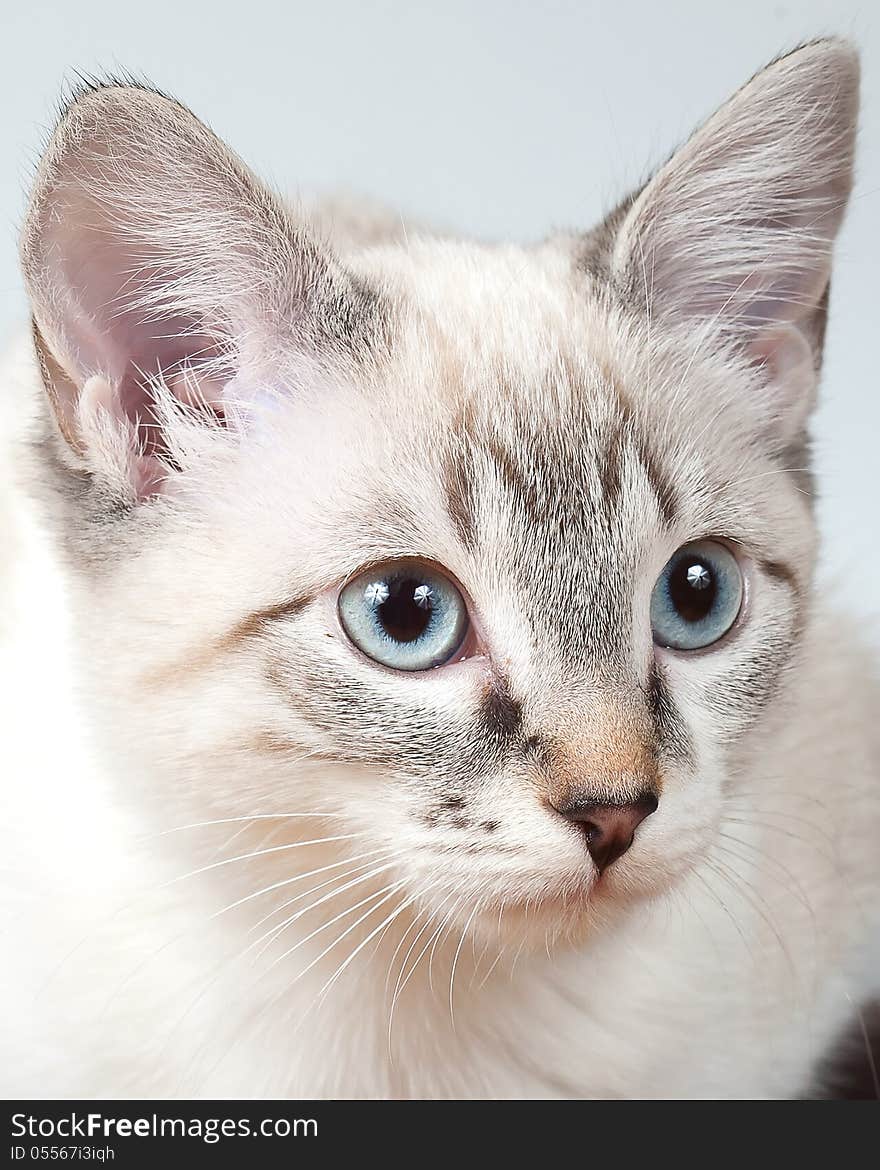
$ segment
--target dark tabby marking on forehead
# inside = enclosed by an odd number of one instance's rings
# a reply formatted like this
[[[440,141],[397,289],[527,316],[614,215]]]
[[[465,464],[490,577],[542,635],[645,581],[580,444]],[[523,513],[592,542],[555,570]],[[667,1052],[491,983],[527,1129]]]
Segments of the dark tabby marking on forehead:
[[[629,417],[627,413],[616,427],[615,426],[608,441],[599,469],[599,476],[603,495],[609,509],[614,509],[622,492],[623,478],[623,466],[628,445],[628,431]]]
[[[650,446],[639,434],[636,438],[638,456],[658,504],[661,516],[666,526],[672,526],[676,518],[678,510],[678,499],[676,491],[660,464]]]
[[[633,412],[629,397],[611,368],[606,366],[602,371],[604,380],[613,393],[617,416],[613,424],[599,469],[599,476],[603,494],[609,509],[614,510],[623,489],[624,464],[626,460],[633,432]]]
[[[446,497],[446,507],[462,545],[469,551],[474,551],[477,536],[476,519],[475,479],[471,465],[472,452],[463,444],[458,450],[446,452],[441,473],[442,482]]]
[[[668,527],[674,523],[678,509],[678,496],[651,444],[624,388],[620,386],[612,370],[599,371],[612,393],[617,415],[610,421],[595,418],[587,407],[588,395],[574,395],[569,414],[546,432],[535,419],[523,414],[516,443],[495,431],[490,423],[480,419],[469,404],[458,412],[442,462],[441,475],[447,511],[457,536],[468,551],[475,552],[480,524],[479,507],[484,489],[489,500],[499,491],[521,524],[528,526],[514,560],[527,609],[533,602],[535,579],[546,581],[548,588],[572,591],[575,583],[558,581],[556,569],[562,549],[574,543],[585,549],[602,533],[607,534],[614,513],[620,506],[626,480],[636,462],[656,502],[661,522]],[[558,632],[568,651],[582,656],[597,645],[597,635],[608,608],[596,597],[590,599],[588,621],[567,620]],[[550,612],[573,614],[584,598],[560,597],[554,607],[543,607],[542,622]],[[517,397],[512,392],[505,397],[514,403]],[[599,493],[607,506],[596,503]]]
[[[655,663],[649,675],[647,689],[647,696],[660,752],[684,765],[692,766],[695,761],[694,747],[686,725],[672,698],[665,679],[662,665]]]
[[[663,521],[668,527],[674,522],[677,512],[677,495],[672,485],[664,473],[657,459],[626,408],[619,424],[614,430],[609,440],[600,469],[600,479],[604,496],[610,510],[616,507],[623,492],[624,468],[630,452],[634,452],[644,472],[657,503]]]
[[[622,492],[624,466],[632,451],[636,455],[657,502],[662,519],[667,526],[672,525],[677,513],[677,493],[665,474],[642,429],[633,409],[630,397],[612,370],[605,366],[603,370],[604,378],[613,390],[618,410],[618,420],[607,446],[600,474],[603,492],[610,508],[614,508]]]
[[[494,466],[499,479],[508,493],[518,501],[520,507],[530,516],[540,523],[546,516],[548,504],[543,488],[553,474],[546,464],[546,457],[535,443],[524,460],[520,453],[511,449],[496,434],[488,433],[482,437],[482,445],[485,454]]]

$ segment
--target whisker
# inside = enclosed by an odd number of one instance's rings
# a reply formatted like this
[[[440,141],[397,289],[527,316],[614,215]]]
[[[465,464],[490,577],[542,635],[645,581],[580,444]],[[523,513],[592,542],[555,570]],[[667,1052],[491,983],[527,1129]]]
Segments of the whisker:
[[[770,909],[766,902],[754,888],[734,869],[716,858],[706,863],[721,877],[727,881],[730,886],[762,920],[774,936],[787,963],[794,985],[799,985],[800,981],[799,973],[789,950],[779,930],[770,913]]]
[[[165,882],[158,888],[163,889],[191,878],[227,865],[285,851],[355,839],[365,834],[359,833],[354,833],[290,843],[254,851],[229,858],[203,866]]]
[[[393,1021],[397,1002],[412,974],[412,969],[404,980],[403,975],[409,958],[419,941],[432,924],[433,917],[429,912],[421,928],[414,937],[401,963],[398,973],[397,980],[390,1006],[387,1039],[389,1057],[393,1059],[392,1047]],[[430,944],[430,937],[416,960],[413,971]],[[394,959],[399,951],[395,951],[389,966],[389,979]],[[413,926],[418,920],[420,915],[413,917]],[[386,992],[387,990],[388,980],[386,980]]]
[[[272,962],[268,969],[270,971],[286,958],[319,934],[330,927],[349,914],[353,913],[372,900],[379,896],[384,891],[380,890],[373,892],[353,906],[346,908],[324,923],[323,923],[295,944]],[[350,927],[331,944],[328,950],[334,946],[354,928],[357,923]],[[395,863],[391,863],[383,867],[383,869],[391,869]],[[318,904],[327,900],[327,898],[335,895],[325,895]],[[317,961],[327,953],[326,949],[318,957]],[[301,911],[297,913],[299,916],[308,911]],[[312,963],[307,970],[315,963]],[[383,887],[386,889],[389,887]],[[314,907],[310,907],[312,910]],[[397,884],[400,885],[399,881]]]
[[[858,1006],[857,1012],[860,1029],[864,1043],[876,1099],[880,1102],[880,1077],[874,1052],[873,1045],[862,1008]]]
[[[454,990],[454,980],[459,957],[465,937],[479,909],[479,901],[474,906],[462,930],[461,936],[453,958],[450,975],[449,990],[449,999],[450,1019],[453,1032],[455,1032],[454,1003],[453,1004]]]
[[[216,917],[267,893],[313,877],[325,872],[345,866],[365,858],[373,857],[386,851],[385,847],[381,847],[348,857],[336,862],[327,864],[302,874],[298,874],[274,883],[239,899],[215,913],[212,917]],[[251,929],[256,929],[270,918],[298,900],[303,894],[285,901],[255,923]]]
[[[441,921],[441,926],[433,942],[429,957],[428,976],[429,988],[432,994],[434,994],[433,972],[433,964],[437,947],[444,930],[451,931],[455,921],[454,917],[457,912],[459,907],[465,905],[467,900],[467,895],[461,895],[454,904],[451,912],[446,917],[445,921]]]
[[[317,999],[321,1001],[332,986],[341,976],[367,944],[385,927],[389,926],[400,914],[417,900],[419,894],[413,894],[397,907],[384,921],[362,940],[350,955],[318,992]]]
[[[344,892],[377,876],[382,873],[394,868],[397,863],[397,857],[393,856],[380,866],[372,868],[368,872],[350,880],[340,887],[331,890],[316,901],[301,909],[260,936],[248,949],[258,946],[264,939],[268,940],[258,954],[262,955],[292,924],[313,911],[326,902],[339,897]],[[334,919],[330,920],[300,942],[308,941],[327,926],[331,925],[340,917],[363,904],[363,901],[355,906],[343,911]],[[322,883],[316,888],[321,888],[340,878],[334,878],[330,882]],[[304,897],[314,891],[305,891]],[[297,949],[299,942],[291,950]]]
[[[233,823],[252,822],[264,820],[309,818],[316,819],[344,819],[344,814],[328,812],[315,812],[303,813],[279,812],[277,813],[251,814],[237,817],[227,817],[198,822],[193,822],[159,831],[155,836],[159,837],[174,834],[193,829]]]
[[[489,967],[487,971],[477,986],[478,991],[483,989],[500,961],[501,961],[506,949],[502,944],[499,944],[499,948],[495,958]]]
[[[227,967],[241,962],[247,955],[261,940],[264,936],[242,949],[230,960],[224,959],[214,969],[214,975],[203,987],[189,1004],[186,1010],[173,1026],[166,1040],[166,1046],[170,1041],[176,1029],[224,974]],[[344,880],[352,870],[347,870],[346,872],[331,879],[331,882]],[[306,892],[301,896],[307,896],[316,891],[314,887]],[[316,888],[320,888],[329,883],[322,883]],[[345,887],[334,893],[341,893]]]
[[[210,1079],[238,1046],[245,1034],[257,1024],[290,990],[298,982],[345,937],[355,929],[391,897],[393,897],[396,889],[386,887],[374,893],[373,898],[385,893],[385,897],[376,905],[370,908],[336,938],[318,955],[314,958],[273,996],[259,1006],[236,1030],[230,1043],[208,1072],[206,1079]],[[300,1018],[292,1032],[291,1037],[301,1028],[316,1001],[313,1000],[312,1004]],[[261,973],[258,979],[263,977],[283,959],[286,954]],[[397,883],[398,889],[404,885],[402,881]],[[308,940],[300,940],[298,946]],[[350,911],[360,907],[351,907]]]
[[[770,853],[751,842],[732,834],[719,830],[719,836],[728,842],[734,842],[752,851],[772,865],[787,879],[786,883],[810,915],[815,933],[818,929],[816,924],[814,908],[807,897],[803,887],[792,874],[791,870]],[[748,859],[740,856],[739,859],[748,863]],[[736,852],[732,850],[733,856],[737,856]],[[727,850],[721,847],[723,851]]]

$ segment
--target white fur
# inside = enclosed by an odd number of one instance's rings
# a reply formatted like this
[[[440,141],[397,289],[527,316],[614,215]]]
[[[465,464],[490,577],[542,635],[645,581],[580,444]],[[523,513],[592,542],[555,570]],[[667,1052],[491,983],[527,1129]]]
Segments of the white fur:
[[[775,460],[780,432],[767,421],[804,408],[746,355],[692,314],[652,327],[574,277],[568,244],[526,249],[415,239],[389,242],[378,228],[344,263],[398,308],[392,354],[373,369],[323,366],[285,343],[257,362],[240,346],[229,405],[243,408],[224,431],[167,399],[161,419],[178,469],[106,537],[84,524],[63,492],[34,505],[45,469],[31,457],[13,463],[30,490],[10,492],[0,516],[17,555],[5,591],[3,740],[3,928],[12,943],[1,972],[4,1094],[32,1096],[786,1097],[807,1091],[817,1062],[878,983],[876,944],[880,897],[877,686],[855,636],[809,593],[816,542],[808,504]],[[419,819],[429,797],[418,776],[368,763],[342,763],[348,728],[321,726],[308,703],[357,685],[374,697],[357,728],[357,745],[385,742],[389,710],[405,709],[414,741],[422,718],[442,720],[452,740],[498,669],[511,681],[529,727],[550,732],[581,771],[643,725],[638,679],[654,651],[646,615],[652,584],[675,547],[701,533],[728,535],[742,548],[749,598],[741,633],[712,652],[688,659],[656,650],[693,741],[698,767],[665,763],[660,807],[598,887],[579,834],[547,808],[537,776],[515,760],[486,770],[470,799],[474,819],[498,819],[497,835],[466,851],[456,830]],[[609,375],[632,392],[639,422],[653,437],[681,501],[674,531],[665,531],[644,470],[628,451],[621,453],[622,502],[595,555],[562,536],[542,587],[598,578],[607,564],[632,564],[627,651],[586,666],[533,622],[514,566],[533,535],[495,465],[482,468],[478,549],[466,550],[444,505],[436,458],[466,409],[528,463],[527,421],[549,437],[559,419],[588,419],[582,510],[602,515],[600,481],[589,472],[614,418]],[[465,586],[479,613],[483,653],[416,678],[377,670],[348,646],[333,616],[334,587],[371,560],[416,554],[444,564]],[[132,420],[112,405],[113,371],[100,351],[83,370],[60,297],[48,295],[32,232],[25,264],[39,322],[78,394],[62,406],[74,464],[132,503]],[[41,376],[25,342],[2,374],[14,446],[40,430]],[[773,701],[756,711],[724,688],[775,642],[790,650]],[[314,598],[301,612],[231,645],[224,638],[251,613],[299,595]],[[786,561],[809,600],[799,617],[788,587],[760,567],[765,559]],[[796,255],[805,275],[827,267],[831,238]],[[260,921],[298,895],[289,929],[252,947],[280,916]],[[627,220],[615,254],[623,270],[643,228]],[[376,503],[400,500],[418,517],[415,532],[406,517]],[[284,357],[286,394],[267,376]],[[321,664],[305,685],[294,672],[304,661]]]

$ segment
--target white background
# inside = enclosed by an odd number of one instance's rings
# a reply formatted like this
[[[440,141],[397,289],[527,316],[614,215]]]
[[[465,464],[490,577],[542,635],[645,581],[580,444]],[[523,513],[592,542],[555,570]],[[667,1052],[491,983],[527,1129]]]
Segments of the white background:
[[[66,79],[75,73],[130,70],[188,103],[266,177],[288,191],[349,190],[377,197],[413,217],[489,238],[537,239],[553,226],[590,225],[738,85],[769,59],[805,39],[827,33],[848,34],[863,50],[863,115],[857,193],[838,249],[822,404],[815,426],[827,573],[841,583],[848,602],[880,626],[880,543],[876,516],[880,493],[880,389],[877,375],[880,226],[880,7],[875,0],[787,3],[747,0],[721,6],[705,2],[517,3],[510,0],[435,3],[322,0],[223,2],[71,0],[2,6],[0,39],[0,343],[27,319],[17,271],[15,238],[33,165]]]

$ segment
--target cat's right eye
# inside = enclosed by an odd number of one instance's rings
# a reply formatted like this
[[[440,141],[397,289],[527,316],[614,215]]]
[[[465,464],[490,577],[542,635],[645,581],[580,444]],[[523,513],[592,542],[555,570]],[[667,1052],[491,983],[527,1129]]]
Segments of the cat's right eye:
[[[651,601],[651,621],[655,643],[665,647],[683,651],[703,649],[718,641],[731,629],[739,614],[744,593],[743,576],[736,558],[726,546],[716,541],[705,540],[686,545],[679,549],[668,562],[655,585]]]
[[[466,604],[457,586],[439,569],[416,560],[406,559],[371,568],[353,579],[341,591],[337,602],[340,623],[351,642],[368,657],[389,668],[401,671],[423,671],[447,664],[464,646],[470,623]]]

